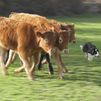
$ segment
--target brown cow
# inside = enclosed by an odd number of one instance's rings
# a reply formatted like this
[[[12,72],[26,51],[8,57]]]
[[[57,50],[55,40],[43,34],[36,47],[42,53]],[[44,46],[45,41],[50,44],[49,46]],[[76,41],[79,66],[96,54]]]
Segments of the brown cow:
[[[68,35],[67,31],[64,31],[59,28],[61,27],[59,27],[54,24],[50,22],[49,21],[49,20],[44,17],[42,17],[37,15],[22,13],[12,13],[14,14],[10,14],[10,18],[13,19],[26,22],[36,26],[38,26],[38,28],[40,28],[41,30],[41,28],[46,30],[46,31],[53,28],[54,27],[55,32],[58,38],[56,42],[56,45],[55,45],[59,50],[63,50],[62,49],[61,47],[66,48],[67,44],[68,44]],[[65,67],[62,65],[62,61],[58,59],[56,59],[57,61],[57,65],[58,63],[59,67]],[[63,43],[64,38],[63,40],[62,36],[64,36],[65,35],[64,39],[65,38],[65,41],[64,41],[66,44],[66,45],[62,45]],[[60,58],[58,56],[56,57],[55,55],[55,58]]]
[[[74,24],[67,24],[61,23],[57,21],[52,19],[53,20],[49,20],[49,21],[59,28],[63,30],[62,33],[58,32],[58,33],[60,37],[59,44],[58,42],[56,46],[60,49],[58,50],[60,50],[64,52],[65,53],[69,52],[68,51],[68,49],[66,47],[68,43],[67,40],[67,38],[70,43],[72,42],[75,43],[76,42],[75,39],[75,33]],[[43,53],[42,53],[40,57],[40,60],[38,64],[38,69],[40,70],[42,66],[43,61],[42,63],[43,58],[44,58],[48,61],[44,61],[45,63],[48,62],[49,70],[49,74],[53,74],[53,70],[54,72],[52,65],[48,54],[46,53],[47,54]],[[66,35],[68,34],[68,30],[69,30],[69,34],[68,39]],[[64,70],[62,71],[66,72],[67,71],[65,67]],[[62,61],[62,65],[64,68],[65,66]],[[63,32],[64,30],[64,34]],[[61,56],[60,57],[61,59]]]
[[[2,66],[1,70],[4,75],[8,74],[7,73],[7,69],[4,64],[4,57],[6,53],[6,51],[10,49],[16,52],[19,56],[23,64],[22,68],[23,67],[25,69],[28,79],[31,80],[33,79],[32,74],[32,72],[34,71],[37,61],[38,63],[38,59],[39,51],[40,53],[42,49],[48,53],[51,54],[52,52],[52,48],[53,50],[56,39],[56,35],[51,31],[44,32],[40,31],[43,33],[38,32],[37,28],[35,27],[37,26],[33,26],[30,24],[18,21],[15,21],[15,20],[4,17],[0,17],[0,34],[1,32],[0,37],[0,58],[1,68]],[[33,55],[35,64],[31,69],[30,66],[30,60]],[[62,75],[61,73],[60,75]],[[51,41],[52,40],[54,41]]]
[[[69,26],[73,26],[71,25],[67,24],[69,25],[67,26],[67,25],[60,24],[58,21],[54,20],[49,20],[46,18],[42,16],[34,14],[22,13],[16,13],[14,12],[9,15],[10,18],[15,20],[22,21],[29,23],[33,25],[38,26],[38,30],[41,29],[43,29],[47,31],[47,30],[51,30],[53,27],[58,37],[56,45],[57,48],[58,46],[59,50],[62,50],[66,48],[68,43],[68,41],[73,40],[75,39],[68,39],[68,35],[69,33],[71,37],[72,32],[71,34],[71,29],[72,31],[71,27],[68,27]],[[66,30],[64,30],[60,27],[62,26],[66,27]],[[74,32],[73,35],[75,35]]]

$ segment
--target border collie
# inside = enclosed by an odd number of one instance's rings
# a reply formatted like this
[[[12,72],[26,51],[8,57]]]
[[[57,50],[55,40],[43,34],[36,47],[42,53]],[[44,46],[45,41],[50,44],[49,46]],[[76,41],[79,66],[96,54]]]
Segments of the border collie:
[[[94,58],[98,59],[99,57],[99,50],[96,48],[97,47],[90,42],[88,42],[83,45],[80,45],[80,47],[85,54],[86,54],[88,61],[92,61]]]

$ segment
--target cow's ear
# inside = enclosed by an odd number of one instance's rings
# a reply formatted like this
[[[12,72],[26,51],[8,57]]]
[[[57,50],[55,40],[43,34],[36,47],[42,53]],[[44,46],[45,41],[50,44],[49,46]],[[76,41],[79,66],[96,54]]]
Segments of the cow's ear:
[[[76,26],[72,23],[71,23],[69,24],[68,25],[69,28],[74,28]]]
[[[44,36],[45,35],[40,32],[37,32],[37,35],[38,37],[42,37],[43,39]]]

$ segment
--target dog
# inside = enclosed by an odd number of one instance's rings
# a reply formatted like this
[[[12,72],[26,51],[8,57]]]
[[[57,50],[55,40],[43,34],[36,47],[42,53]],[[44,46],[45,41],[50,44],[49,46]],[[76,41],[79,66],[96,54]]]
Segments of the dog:
[[[88,60],[88,61],[92,61],[94,58],[98,59],[100,55],[99,53],[99,49],[98,48],[97,49],[95,45],[90,42],[85,43],[84,45],[80,45],[80,47],[84,53],[85,53]]]

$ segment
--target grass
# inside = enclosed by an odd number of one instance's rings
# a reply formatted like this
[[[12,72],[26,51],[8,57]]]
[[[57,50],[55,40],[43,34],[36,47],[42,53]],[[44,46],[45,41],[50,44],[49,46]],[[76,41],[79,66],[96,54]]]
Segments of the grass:
[[[76,16],[78,15],[66,17],[53,17],[56,19],[62,22],[71,22],[75,24],[76,28],[76,33],[77,43],[75,44],[69,44],[70,52],[68,55],[62,54],[62,58],[64,62],[68,68],[70,72],[67,74],[65,74],[64,80],[61,80],[57,78],[57,67],[53,59],[52,62],[55,70],[55,74],[51,76],[49,74],[48,76],[47,65],[44,65],[44,67],[42,71],[40,71],[36,70],[35,80],[31,82],[26,79],[26,74],[24,73],[18,74],[20,75],[14,74],[14,69],[18,67],[19,67],[19,63],[20,63],[18,59],[11,65],[9,71],[9,75],[5,77],[4,78],[1,74],[0,77],[0,101],[62,101],[101,101],[101,59],[99,60],[95,60],[91,62],[88,62],[81,51],[79,46],[84,43],[88,41],[89,41],[93,42],[101,51],[101,15],[92,15],[88,14],[90,15],[82,15]]]

